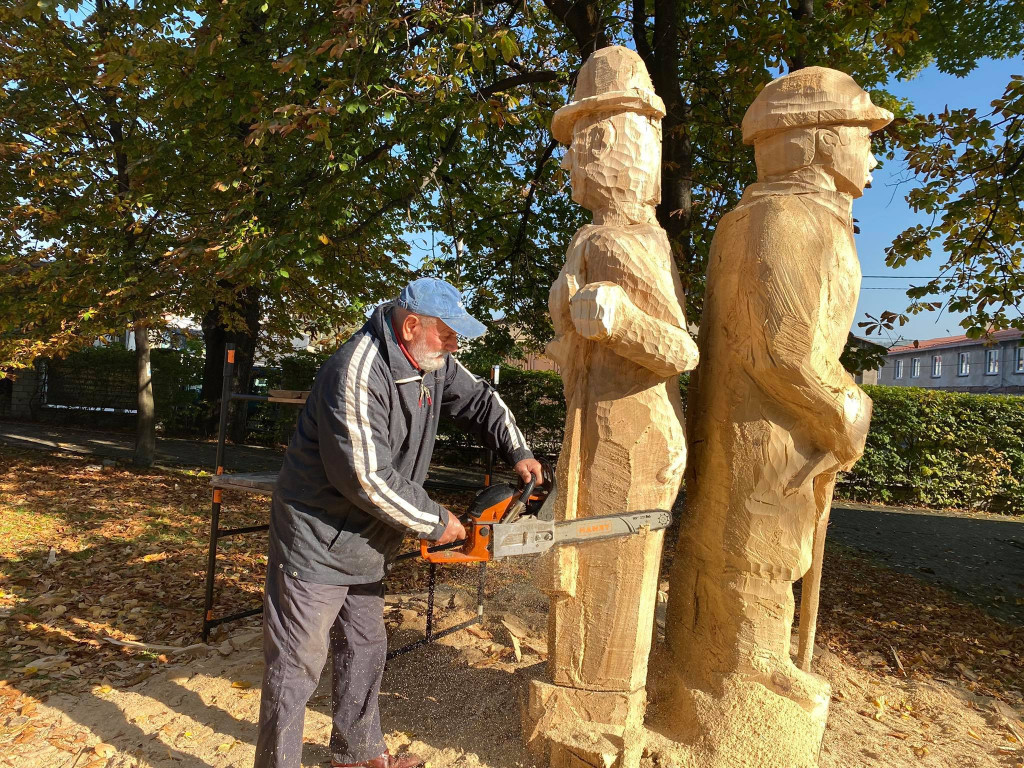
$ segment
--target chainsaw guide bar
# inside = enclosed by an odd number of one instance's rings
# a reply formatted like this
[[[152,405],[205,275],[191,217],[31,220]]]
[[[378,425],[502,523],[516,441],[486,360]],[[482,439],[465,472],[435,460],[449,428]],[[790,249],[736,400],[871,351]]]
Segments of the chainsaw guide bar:
[[[552,547],[626,536],[637,534],[645,527],[652,531],[667,528],[671,522],[671,513],[660,510],[654,510],[621,515],[600,516],[556,522],[525,518],[509,524],[497,523],[493,525],[492,559],[543,552]]]

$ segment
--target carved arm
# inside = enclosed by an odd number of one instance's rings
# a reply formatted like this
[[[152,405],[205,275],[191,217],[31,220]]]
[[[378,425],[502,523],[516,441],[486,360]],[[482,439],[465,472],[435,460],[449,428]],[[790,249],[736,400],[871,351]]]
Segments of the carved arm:
[[[617,354],[665,378],[693,369],[697,365],[698,355],[697,346],[685,329],[651,316],[639,309],[620,286],[611,282],[594,282],[574,292],[571,282],[569,307],[571,318],[577,332],[583,337],[597,342],[611,349]]]
[[[843,245],[814,237],[824,234],[820,225],[794,217],[785,219],[769,217],[760,231],[772,231],[774,243],[787,243],[785,251],[767,244],[769,238],[759,238],[746,266],[741,268],[740,294],[736,300],[737,317],[732,336],[747,339],[741,352],[745,368],[767,397],[793,415],[822,450],[832,454],[845,470],[852,466],[862,453],[871,414],[871,401],[839,363],[837,355],[824,340],[838,331],[828,326],[836,324],[842,311],[831,306],[826,280],[838,276],[827,276],[823,257]]]

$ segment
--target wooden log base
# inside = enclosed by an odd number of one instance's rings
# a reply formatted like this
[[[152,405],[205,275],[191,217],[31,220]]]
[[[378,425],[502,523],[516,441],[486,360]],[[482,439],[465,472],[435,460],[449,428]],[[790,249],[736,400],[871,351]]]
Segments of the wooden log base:
[[[559,686],[540,681],[531,681],[523,714],[524,728],[528,749],[542,762],[556,768],[627,768],[638,765],[644,747],[643,724],[646,696],[644,689],[631,692],[591,691]]]

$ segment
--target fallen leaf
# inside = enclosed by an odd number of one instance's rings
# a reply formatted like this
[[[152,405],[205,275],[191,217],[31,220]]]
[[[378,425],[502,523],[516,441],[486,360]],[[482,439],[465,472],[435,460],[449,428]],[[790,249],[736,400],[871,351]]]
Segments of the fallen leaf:
[[[522,661],[522,652],[519,639],[515,635],[510,633],[514,654],[517,661]]]
[[[111,758],[116,752],[116,748],[110,744],[101,742],[93,747],[93,752],[98,756],[105,759]]]
[[[230,686],[235,689],[239,689],[243,690],[248,689],[252,687],[252,683],[245,681],[233,681]]]

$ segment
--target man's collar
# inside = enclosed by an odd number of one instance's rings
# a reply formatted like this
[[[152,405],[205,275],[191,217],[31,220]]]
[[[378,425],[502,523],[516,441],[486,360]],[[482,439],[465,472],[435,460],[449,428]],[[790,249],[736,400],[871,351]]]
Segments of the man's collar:
[[[368,322],[368,327],[376,338],[381,342],[382,350],[386,356],[393,380],[412,379],[420,378],[422,374],[406,357],[401,348],[391,326],[390,319],[394,304],[385,304],[376,309]]]

